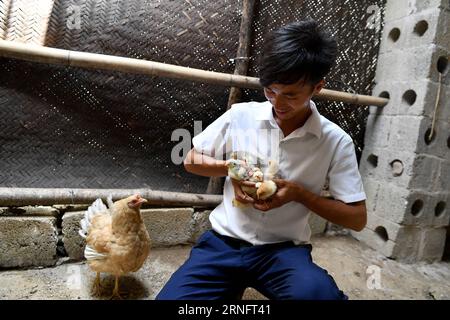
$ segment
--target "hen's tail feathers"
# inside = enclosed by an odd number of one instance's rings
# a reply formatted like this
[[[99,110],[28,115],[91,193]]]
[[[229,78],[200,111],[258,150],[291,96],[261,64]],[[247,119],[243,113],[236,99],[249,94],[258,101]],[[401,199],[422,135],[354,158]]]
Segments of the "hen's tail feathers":
[[[100,198],[96,200],[95,200],[93,204],[86,210],[84,218],[80,221],[80,225],[81,227],[78,232],[79,233],[81,237],[86,238],[91,224],[92,217],[99,213],[103,213],[108,212],[108,208],[105,205]]]
[[[99,260],[104,259],[108,256],[105,254],[100,253],[93,249],[88,245],[87,244],[84,251],[84,255],[87,260]]]

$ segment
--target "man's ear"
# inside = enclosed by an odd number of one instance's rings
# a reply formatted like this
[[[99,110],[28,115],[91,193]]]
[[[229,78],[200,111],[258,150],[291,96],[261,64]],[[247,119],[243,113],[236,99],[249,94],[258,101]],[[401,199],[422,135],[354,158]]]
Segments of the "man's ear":
[[[323,79],[315,85],[313,91],[313,95],[317,95],[322,89],[325,85],[325,80]]]

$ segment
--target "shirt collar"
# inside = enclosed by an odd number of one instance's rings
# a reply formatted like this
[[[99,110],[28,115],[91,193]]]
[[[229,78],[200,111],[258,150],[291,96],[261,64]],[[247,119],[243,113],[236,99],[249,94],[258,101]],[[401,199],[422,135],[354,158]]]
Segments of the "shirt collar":
[[[293,131],[288,137],[299,137],[303,136],[305,132],[311,133],[318,138],[320,138],[322,134],[320,114],[317,109],[316,104],[310,99],[310,106],[312,113],[303,126]],[[271,125],[275,127],[279,127],[275,120],[273,116],[272,107],[271,103],[268,101],[261,106],[261,110],[256,117],[257,120],[265,120],[270,121]]]

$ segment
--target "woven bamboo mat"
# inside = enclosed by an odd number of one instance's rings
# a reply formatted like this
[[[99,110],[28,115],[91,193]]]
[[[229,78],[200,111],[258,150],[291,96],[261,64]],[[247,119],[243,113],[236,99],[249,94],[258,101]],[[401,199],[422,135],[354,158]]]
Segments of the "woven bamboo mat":
[[[194,135],[194,121],[202,121],[204,128],[225,111],[229,89],[210,85],[114,72],[98,71],[31,63],[16,60],[0,59],[0,186],[15,187],[134,188],[141,187],[188,192],[205,192],[208,179],[186,173],[182,167],[171,162],[171,150],[179,142],[171,140],[172,130],[182,127]],[[237,50],[241,4],[240,0],[207,1],[201,0],[147,1],[87,0],[42,1],[32,0],[0,0],[0,37],[10,40],[42,44],[46,46],[124,56],[222,72],[232,73],[234,69],[233,59]],[[354,1],[313,1],[281,0],[277,1],[257,1],[254,25],[254,41],[252,45],[250,75],[257,76],[257,60],[264,37],[268,31],[287,22],[313,16],[331,30],[339,40],[340,54],[337,67],[332,71],[328,88],[369,94],[372,87],[381,30],[368,27],[367,22],[370,17],[367,4],[359,4]],[[365,119],[368,113],[367,108],[357,108],[340,103],[320,102],[320,112],[342,126],[354,138],[358,154],[362,148]],[[245,90],[244,99],[264,100],[259,91]],[[383,9],[383,0],[372,1]],[[79,15],[79,26],[72,20]]]

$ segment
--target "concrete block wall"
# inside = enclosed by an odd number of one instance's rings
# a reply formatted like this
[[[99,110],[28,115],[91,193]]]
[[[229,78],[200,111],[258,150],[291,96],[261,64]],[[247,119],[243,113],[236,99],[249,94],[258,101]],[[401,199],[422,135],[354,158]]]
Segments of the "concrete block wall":
[[[385,23],[380,50],[373,95],[390,98],[390,102],[383,108],[371,107],[366,129],[365,144],[360,164],[360,169],[367,195],[368,221],[367,227],[361,232],[351,232],[355,237],[381,252],[388,257],[408,262],[440,260],[443,254],[446,236],[446,228],[450,222],[450,76],[448,60],[450,56],[450,2],[446,0],[388,0],[385,9]],[[434,135],[430,141],[429,136],[433,120],[435,124]],[[438,111],[434,112],[439,87],[440,91]]]
[[[203,209],[195,210],[192,208],[161,208],[159,209],[145,209],[141,210],[143,219],[152,241],[152,247],[165,247],[179,245],[194,244],[203,232],[212,228],[209,219],[210,210]],[[84,215],[84,211],[77,211],[64,214],[62,225],[63,240],[65,248],[69,257],[74,260],[82,260],[85,242],[83,238],[78,234],[79,224]],[[326,221],[315,214],[311,214],[309,221],[313,235],[325,232]]]
[[[17,268],[53,266],[68,260],[79,261],[84,259],[85,240],[78,233],[80,222],[88,205],[56,205],[51,207],[35,206],[12,208],[0,208],[0,268]],[[141,210],[144,222],[152,240],[152,247],[165,247],[179,245],[191,245],[195,243],[202,233],[211,228],[209,217],[211,210],[187,207],[188,208],[168,208],[146,209]],[[326,221],[318,216],[312,213],[309,221],[313,234],[324,233],[326,226]]]
[[[39,207],[33,206],[13,208],[0,208],[0,268],[44,267],[52,266],[67,260],[82,260],[85,243],[84,239],[79,235],[80,222],[88,205],[56,205],[52,207]],[[188,244],[193,244],[204,231],[210,228],[208,216],[212,210],[187,208],[163,208],[159,209],[143,209],[142,213],[145,224],[152,240],[152,247],[158,247]]]

